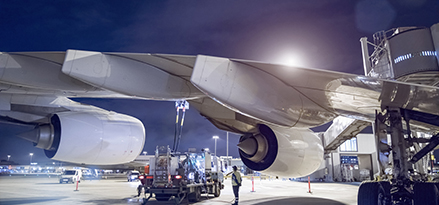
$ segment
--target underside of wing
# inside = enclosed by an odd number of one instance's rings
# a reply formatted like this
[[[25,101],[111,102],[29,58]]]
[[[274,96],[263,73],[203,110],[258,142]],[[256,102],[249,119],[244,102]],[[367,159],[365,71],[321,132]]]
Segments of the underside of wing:
[[[330,121],[335,117],[339,115],[366,121],[374,121],[375,110],[380,110],[384,107],[389,106],[404,108],[439,115],[439,88],[435,87],[385,80],[369,77],[316,69],[310,69],[263,63],[206,56],[198,56],[191,79],[192,83],[207,95],[221,104],[243,115],[269,123],[289,127],[313,127]]]
[[[146,99],[161,100],[188,99],[198,98],[205,95],[192,85],[189,79],[191,75],[195,57],[191,56],[166,55],[126,53],[107,53],[95,52],[72,50],[68,50],[62,68],[62,72],[69,76],[97,87],[101,88],[129,96],[134,96]]]
[[[65,52],[34,52],[0,53],[0,87],[4,93],[49,94],[72,97],[136,97],[146,99],[159,100],[192,99],[205,96],[189,82],[195,61],[196,56],[132,53],[108,53],[73,50],[69,50]]]

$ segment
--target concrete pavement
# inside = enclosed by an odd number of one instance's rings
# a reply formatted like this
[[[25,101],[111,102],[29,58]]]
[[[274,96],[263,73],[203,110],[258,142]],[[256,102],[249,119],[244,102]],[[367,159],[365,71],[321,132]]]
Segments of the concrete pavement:
[[[79,191],[73,191],[77,188],[75,184],[59,184],[58,178],[38,177],[16,177],[0,176],[0,204],[75,204],[139,204],[143,201],[143,197],[136,197],[137,193],[136,188],[140,182],[127,182],[125,178],[113,179],[89,180],[79,182]],[[312,193],[308,193],[308,184],[305,182],[285,181],[279,180],[254,180],[255,192],[251,192],[252,188],[251,181],[247,179],[243,181],[243,185],[240,190],[240,204],[243,205],[255,204],[259,205],[272,204],[280,205],[287,204],[296,204],[301,205],[314,204],[336,205],[346,204],[353,205],[357,203],[356,200],[358,188],[358,183],[312,183],[311,186]],[[225,180],[225,187],[222,191],[221,196],[216,198],[203,196],[201,201],[194,204],[231,204],[234,199],[230,180]],[[157,202],[152,198],[147,204],[173,204],[173,202]]]

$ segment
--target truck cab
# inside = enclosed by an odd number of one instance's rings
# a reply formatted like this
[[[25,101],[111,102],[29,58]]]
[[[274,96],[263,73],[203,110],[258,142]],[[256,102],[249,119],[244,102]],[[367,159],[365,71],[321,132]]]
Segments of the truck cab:
[[[61,173],[59,182],[62,183],[73,183],[80,180],[82,176],[82,171],[78,169],[77,170],[73,169],[69,170],[66,170]]]

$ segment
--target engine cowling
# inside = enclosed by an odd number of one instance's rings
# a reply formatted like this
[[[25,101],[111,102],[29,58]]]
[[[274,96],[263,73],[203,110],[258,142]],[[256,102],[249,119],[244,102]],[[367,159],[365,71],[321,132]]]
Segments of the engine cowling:
[[[258,125],[258,133],[251,135],[245,135],[240,138],[240,142],[238,145],[241,158],[244,164],[251,169],[257,171],[270,175],[290,177],[302,177],[310,174],[318,169],[323,160],[323,154],[324,152],[321,139],[309,129],[270,127],[266,125]]]
[[[50,124],[40,126],[38,129],[38,136],[35,144],[37,147],[45,149],[46,156],[55,160],[84,164],[105,165],[126,163],[133,160],[139,155],[143,148],[145,140],[145,131],[142,122],[134,117],[112,112],[64,112],[55,114],[51,117]]]

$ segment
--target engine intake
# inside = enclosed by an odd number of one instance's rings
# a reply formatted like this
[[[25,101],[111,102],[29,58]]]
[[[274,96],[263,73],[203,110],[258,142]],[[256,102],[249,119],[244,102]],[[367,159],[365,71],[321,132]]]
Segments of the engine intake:
[[[270,127],[262,124],[257,127],[258,131],[256,133],[242,136],[238,145],[241,159],[246,166],[253,170],[265,173],[270,175],[292,177],[300,177],[308,175],[317,170],[323,160],[323,148],[321,139],[309,129]]]
[[[276,137],[272,130],[267,126],[262,124],[258,126],[259,133],[255,135],[242,136],[238,145],[241,158],[244,163],[247,166],[256,171],[262,171],[266,169],[272,165],[277,156],[278,144]]]

